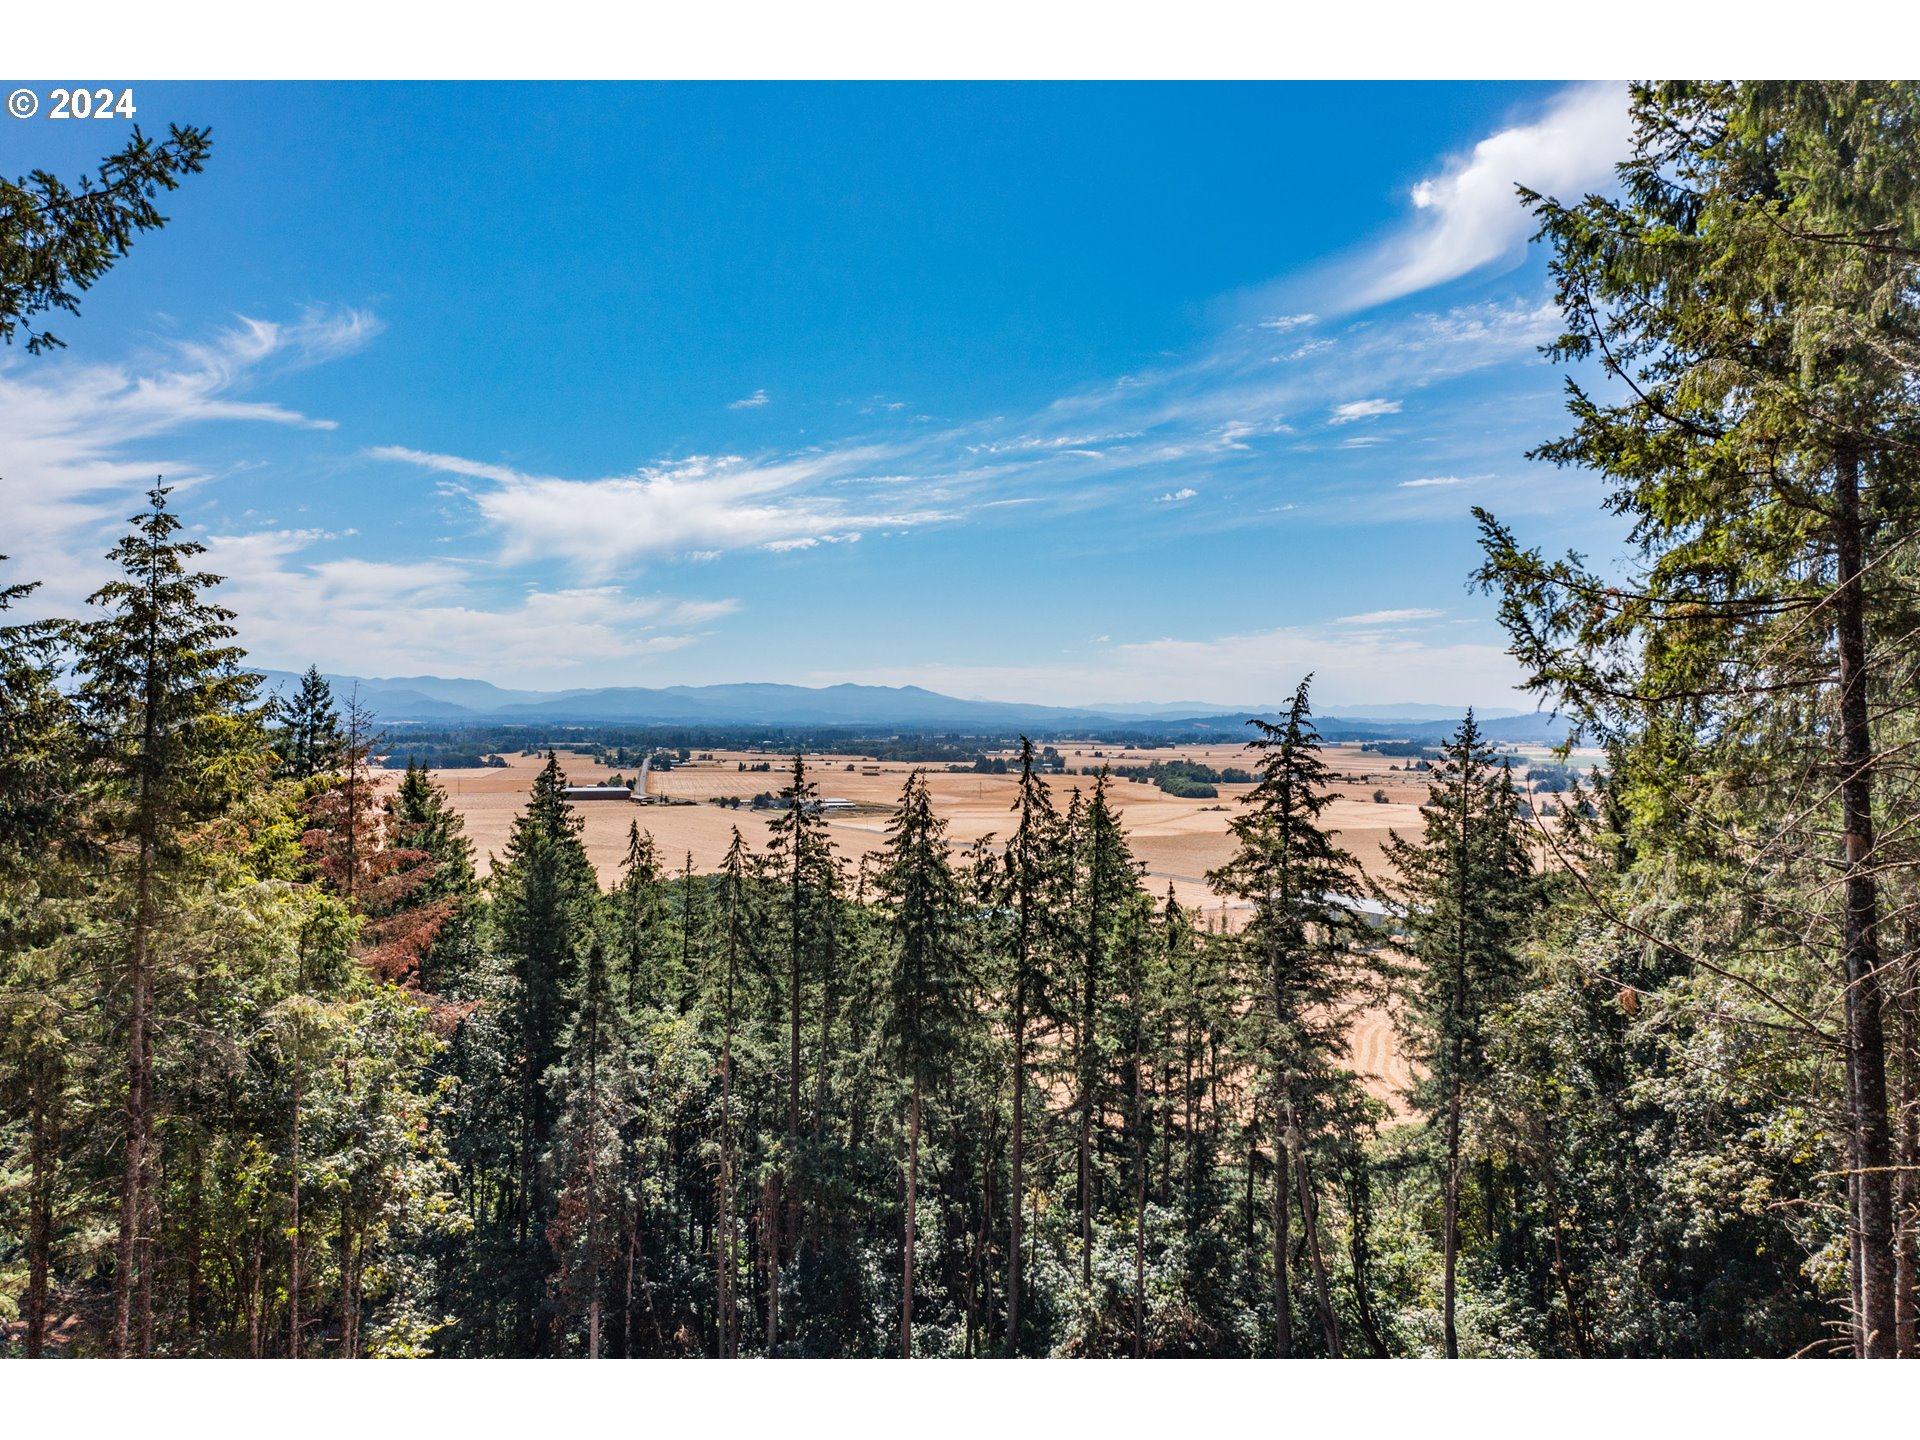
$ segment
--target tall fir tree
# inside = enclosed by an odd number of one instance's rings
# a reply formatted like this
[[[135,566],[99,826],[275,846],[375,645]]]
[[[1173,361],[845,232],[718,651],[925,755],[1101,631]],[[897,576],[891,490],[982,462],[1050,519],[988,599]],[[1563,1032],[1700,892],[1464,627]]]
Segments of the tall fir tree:
[[[769,827],[768,860],[784,891],[783,928],[786,964],[783,982],[787,1014],[787,1089],[785,1154],[770,1176],[772,1212],[765,1219],[768,1238],[767,1346],[771,1353],[779,1340],[779,1269],[802,1235],[806,1197],[794,1174],[801,1160],[804,1014],[811,991],[823,982],[830,965],[838,874],[816,784],[809,776],[803,754],[796,752],[787,786],[779,793],[781,811]]]
[[[903,1359],[913,1355],[913,1323],[922,1115],[926,1091],[949,1074],[962,1045],[962,1032],[972,1016],[960,930],[960,889],[947,854],[946,821],[935,815],[924,775],[916,769],[910,776],[888,830],[888,842],[876,885],[888,918],[890,946],[885,1039],[908,1098],[899,1344]]]
[[[1032,1083],[1032,1031],[1052,1011],[1066,877],[1062,875],[1065,829],[1046,782],[1038,772],[1032,740],[1021,737],[1019,781],[1013,811],[1017,818],[1005,852],[1003,895],[1012,920],[1006,929],[1009,952],[1006,969],[1006,1004],[1011,1042],[1010,1162],[1007,1304],[1008,1351],[1016,1356],[1025,1353],[1023,1302],[1024,1215],[1027,1192],[1028,1093]]]
[[[548,1333],[541,1297],[547,1251],[545,1230],[552,1213],[552,1199],[541,1160],[552,1140],[556,1106],[544,1078],[558,1060],[580,956],[591,926],[599,886],[579,836],[583,823],[566,801],[566,777],[551,751],[533,785],[527,806],[514,822],[502,864],[491,879],[498,944],[509,975],[518,1099],[514,1228],[517,1257],[517,1319],[521,1343],[532,1349],[545,1345]]]
[[[1911,379],[1920,356],[1920,178],[1910,161],[1920,121],[1912,82],[1667,82],[1631,90],[1632,145],[1616,193],[1564,203],[1523,190],[1548,243],[1566,331],[1547,351],[1554,360],[1591,363],[1612,383],[1604,395],[1568,381],[1571,433],[1533,453],[1607,477],[1609,509],[1630,518],[1637,559],[1627,575],[1596,575],[1576,556],[1550,563],[1481,511],[1487,559],[1480,582],[1502,594],[1502,615],[1532,684],[1601,737],[1627,741],[1641,758],[1625,791],[1639,831],[1688,861],[1750,878],[1754,925],[1728,958],[1695,967],[1765,1023],[1798,1026],[1807,1045],[1827,1045],[1822,1026],[1767,972],[1812,907],[1839,975],[1844,1093],[1836,1105],[1856,1277],[1849,1306],[1858,1353],[1891,1357],[1898,1348],[1896,1229],[1885,1014],[1889,977],[1882,892],[1905,859],[1885,849],[1876,815],[1911,749],[1886,726],[1912,665],[1913,597],[1892,561],[1913,526],[1920,416]],[[1824,842],[1838,880],[1787,860]],[[1784,797],[1811,785],[1827,798],[1812,810]],[[1698,963],[1702,948],[1671,934],[1665,941]]]
[[[550,1283],[554,1325],[561,1334],[584,1318],[586,1356],[596,1360],[602,1353],[603,1314],[608,1283],[620,1253],[620,1214],[627,1204],[623,1137],[636,1107],[620,978],[609,958],[604,938],[596,932],[587,944],[561,1060],[544,1078],[557,1112],[554,1142],[548,1158],[556,1204],[545,1235],[553,1251],[555,1269]]]
[[[631,820],[619,878],[611,895],[615,940],[615,963],[621,971],[628,1007],[656,1006],[676,1000],[684,985],[678,976],[679,956],[674,953],[673,937],[669,932],[669,907],[665,881],[651,833],[641,831],[636,821]]]
[[[1105,1024],[1116,985],[1115,951],[1139,895],[1138,870],[1110,800],[1110,777],[1104,765],[1088,800],[1071,815],[1068,842],[1075,860],[1072,1053],[1077,1162],[1076,1201],[1080,1233],[1080,1269],[1082,1289],[1092,1291],[1095,1219],[1103,1174],[1100,1131],[1109,1106],[1109,1054],[1114,1040]]]
[[[1243,937],[1245,1022],[1260,1072],[1260,1099],[1273,1141],[1271,1273],[1275,1355],[1292,1354],[1290,1265],[1291,1187],[1309,1212],[1313,1201],[1304,1146],[1313,1118],[1302,1113],[1330,1078],[1346,1047],[1343,1010],[1354,986],[1353,965],[1345,942],[1349,912],[1342,903],[1362,890],[1355,865],[1321,821],[1334,796],[1309,705],[1310,675],[1297,688],[1280,722],[1254,718],[1257,784],[1241,801],[1248,809],[1229,824],[1237,845],[1231,860],[1207,877],[1218,891],[1249,901],[1253,911]],[[1312,1214],[1302,1213],[1305,1237],[1315,1273],[1316,1303],[1329,1352],[1338,1353],[1339,1340]]]
[[[1487,1078],[1489,1018],[1514,997],[1522,975],[1518,948],[1535,896],[1531,850],[1510,768],[1496,756],[1469,711],[1429,772],[1422,836],[1416,841],[1391,832],[1383,853],[1396,881],[1377,893],[1400,912],[1412,965],[1407,978],[1408,1003],[1397,1013],[1408,1055],[1422,1068],[1413,1099],[1430,1126],[1441,1129],[1444,1354],[1459,1357],[1456,1304],[1463,1127],[1468,1103]]]
[[[23,1119],[25,1155],[0,1153],[0,1166],[26,1177],[26,1292],[22,1309],[25,1354],[32,1359],[44,1354],[52,1300],[53,1250],[62,1181],[58,1162],[74,1098],[81,1038],[72,1017],[85,1007],[85,994],[63,936],[74,928],[85,898],[85,838],[79,800],[83,775],[78,714],[59,682],[60,626],[52,621],[0,624],[0,996],[0,1089],[7,1110]],[[32,593],[34,584],[0,584],[0,617]]]
[[[315,666],[309,666],[293,696],[277,698],[272,706],[273,740],[277,760],[276,775],[301,781],[332,773],[342,765],[347,744],[331,687]]]
[[[176,885],[196,859],[188,841],[196,826],[221,814],[264,777],[265,741],[255,694],[259,678],[241,670],[231,612],[206,598],[219,577],[188,569],[205,547],[176,537],[180,522],[167,506],[168,488],[156,483],[134,528],[107,556],[123,573],[89,598],[99,614],[79,627],[76,637],[77,692],[89,741],[94,816],[112,857],[124,954],[124,1125],[118,1235],[114,1255],[113,1345],[117,1354],[152,1354],[156,1155],[153,1029],[161,976],[160,935],[177,903]]]

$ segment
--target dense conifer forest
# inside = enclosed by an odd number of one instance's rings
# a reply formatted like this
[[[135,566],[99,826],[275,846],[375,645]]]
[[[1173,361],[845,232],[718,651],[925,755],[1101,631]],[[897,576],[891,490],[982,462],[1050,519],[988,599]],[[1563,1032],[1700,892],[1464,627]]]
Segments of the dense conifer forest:
[[[702,875],[635,825],[616,881],[599,883],[551,755],[487,878],[429,769],[382,782],[376,726],[319,678],[269,704],[163,484],[155,483],[84,615],[30,620],[32,578],[0,573],[0,1316],[13,1356],[1667,1356],[1920,1355],[1920,946],[1914,707],[1920,410],[1920,99],[1909,84],[1640,86],[1616,198],[1524,196],[1553,255],[1570,418],[1535,459],[1599,474],[1635,545],[1621,564],[1545,555],[1489,513],[1479,574],[1537,691],[1608,757],[1543,820],[1469,717],[1431,760],[1421,827],[1396,837],[1384,874],[1363,875],[1324,820],[1332,788],[1304,679],[1288,707],[1250,730],[1232,860],[1209,878],[1246,922],[1208,925],[1142,879],[1106,774],[1045,783],[1023,744],[1018,801],[993,841],[953,846],[918,774],[906,782],[879,858],[855,864],[833,844],[805,757],[786,761],[771,840]],[[8,186],[0,334],[63,307],[158,218],[150,196],[201,167],[204,135],[123,155],[102,199]],[[1354,1011],[1388,1006],[1419,1076],[1400,1113],[1361,1086],[1344,1038]]]

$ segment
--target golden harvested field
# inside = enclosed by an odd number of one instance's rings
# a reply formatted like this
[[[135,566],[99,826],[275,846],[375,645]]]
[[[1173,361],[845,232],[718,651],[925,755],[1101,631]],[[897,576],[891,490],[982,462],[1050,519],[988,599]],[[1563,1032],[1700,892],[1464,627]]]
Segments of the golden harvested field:
[[[649,793],[696,804],[643,806],[604,800],[577,803],[589,855],[605,881],[615,878],[631,822],[652,834],[663,859],[678,867],[690,852],[695,872],[712,871],[726,850],[735,825],[754,849],[764,848],[773,812],[715,806],[709,800],[778,790],[786,778],[782,759],[752,752],[715,751],[711,760],[692,760],[650,777]],[[929,786],[956,847],[1008,833],[1018,777],[954,773],[904,762],[873,762],[853,753],[807,756],[822,796],[853,801],[857,809],[828,815],[830,831],[848,860],[883,846],[887,818],[913,768],[926,768]],[[1233,847],[1227,826],[1248,786],[1222,785],[1218,800],[1179,799],[1148,784],[1115,781],[1112,796],[1133,849],[1157,893],[1170,882],[1180,903],[1233,922],[1234,912],[1207,888],[1204,873],[1228,860]],[[1336,772],[1351,779],[1328,813],[1328,820],[1365,869],[1375,868],[1389,828],[1417,829],[1424,786],[1417,775],[1354,746],[1328,746],[1327,755]],[[509,768],[436,770],[435,774],[466,821],[484,872],[503,845],[543,757],[509,756]],[[1187,757],[1220,767],[1246,764],[1242,747],[1225,745],[1140,752],[1090,746],[1061,748],[1064,763],[1076,770]],[[607,779],[610,774],[584,754],[561,752],[570,784]],[[1092,775],[1048,776],[1049,787],[1063,810],[1074,789],[1091,789]],[[772,771],[741,770],[757,763],[772,763]],[[1375,788],[1386,792],[1388,804],[1371,800]]]

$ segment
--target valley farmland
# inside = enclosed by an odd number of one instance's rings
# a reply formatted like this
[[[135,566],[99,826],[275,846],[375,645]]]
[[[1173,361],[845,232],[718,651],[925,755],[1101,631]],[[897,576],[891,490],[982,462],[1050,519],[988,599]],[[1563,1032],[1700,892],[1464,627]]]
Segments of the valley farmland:
[[[585,847],[603,885],[615,885],[633,824],[652,837],[666,869],[706,874],[716,870],[736,828],[755,851],[764,851],[776,809],[752,807],[752,799],[786,785],[792,757],[764,751],[716,749],[647,776],[648,804],[599,799],[574,801]],[[851,866],[883,849],[889,817],[911,772],[921,768],[955,854],[984,839],[997,844],[1008,833],[1019,777],[876,759],[853,750],[805,754],[822,799],[852,802],[824,812],[841,860]],[[1234,853],[1229,826],[1251,784],[1222,782],[1214,799],[1170,795],[1151,783],[1113,779],[1113,803],[1151,893],[1167,892],[1209,924],[1237,930],[1246,920],[1247,905],[1216,894],[1205,877]],[[1391,831],[1418,834],[1427,778],[1407,761],[1345,743],[1326,746],[1325,758],[1340,782],[1325,821],[1371,879],[1382,875],[1382,847]],[[482,875],[490,872],[546,758],[544,752],[504,756],[506,767],[443,769],[434,773],[463,819]],[[1055,741],[1065,772],[1046,777],[1056,805],[1065,810],[1075,790],[1090,790],[1102,765],[1119,769],[1184,758],[1221,770],[1250,763],[1243,746],[1217,744],[1138,750],[1110,743]],[[1398,1108],[1411,1076],[1386,1011],[1357,1010],[1349,1022],[1351,1061],[1373,1094]],[[557,751],[571,785],[634,777],[599,764],[589,752]],[[1547,756],[1514,756],[1516,771]],[[1011,749],[987,754],[1013,758]]]

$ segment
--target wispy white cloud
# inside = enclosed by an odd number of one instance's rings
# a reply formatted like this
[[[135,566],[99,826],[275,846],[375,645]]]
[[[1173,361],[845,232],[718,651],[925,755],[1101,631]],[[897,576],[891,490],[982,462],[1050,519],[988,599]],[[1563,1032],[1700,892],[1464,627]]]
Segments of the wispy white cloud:
[[[1408,194],[1414,213],[1411,223],[1386,242],[1339,269],[1332,289],[1348,309],[1365,308],[1423,290],[1492,265],[1518,263],[1534,224],[1515,196],[1517,184],[1548,194],[1574,196],[1605,185],[1630,143],[1625,87],[1610,82],[1576,85],[1562,92],[1538,118],[1493,132],[1438,172],[1420,180]]]
[[[1467,482],[1464,477],[1454,476],[1438,476],[1412,479],[1399,482],[1399,488],[1407,489],[1456,486]]]
[[[763,407],[768,404],[768,396],[765,388],[758,388],[749,395],[730,403],[728,408],[732,410],[739,410]]]
[[[737,600],[629,594],[615,585],[537,588],[505,601],[489,593],[475,593],[468,566],[442,561],[383,563],[350,558],[313,558],[313,550],[334,538],[315,531],[285,529],[208,538],[206,566],[225,577],[219,598],[238,613],[242,641],[259,662],[367,673],[420,673],[515,677],[528,684],[642,683],[634,663],[696,643],[701,628],[740,610]]]
[[[1330,425],[1339,426],[1366,419],[1401,413],[1403,401],[1374,398],[1338,404],[1333,407],[1328,421]]]
[[[180,342],[113,363],[59,356],[28,361],[16,355],[0,359],[0,512],[6,519],[0,543],[18,564],[14,572],[48,580],[42,600],[71,606],[102,574],[101,542],[135,507],[156,476],[187,490],[208,478],[205,465],[156,447],[156,442],[211,423],[243,422],[304,429],[333,429],[334,422],[248,395],[275,376],[350,354],[380,332],[380,321],[365,310],[314,310],[289,323],[243,317],[206,337]]]
[[[779,553],[812,549],[824,544],[836,544],[857,543],[862,537],[860,532],[852,531],[839,534],[827,534],[769,541],[760,547],[770,552]]]
[[[1155,497],[1155,503],[1164,504],[1182,502],[1196,497],[1198,492],[1190,487],[1184,487],[1178,490],[1166,493]]]
[[[759,462],[736,456],[695,456],[646,466],[632,474],[584,481],[529,474],[505,466],[389,445],[370,452],[375,458],[412,464],[444,475],[489,482],[465,493],[500,537],[503,561],[511,565],[547,559],[565,561],[590,580],[604,580],[626,566],[681,554],[742,548],[793,549],[828,540],[846,540],[865,530],[910,528],[949,518],[946,511],[932,507],[871,510],[851,505],[830,487],[884,460],[891,452],[875,447],[853,446]]]
[[[1445,615],[1445,610],[1429,608],[1403,608],[1399,609],[1383,609],[1358,614],[1339,617],[1337,623],[1345,625],[1390,625],[1439,618]]]

